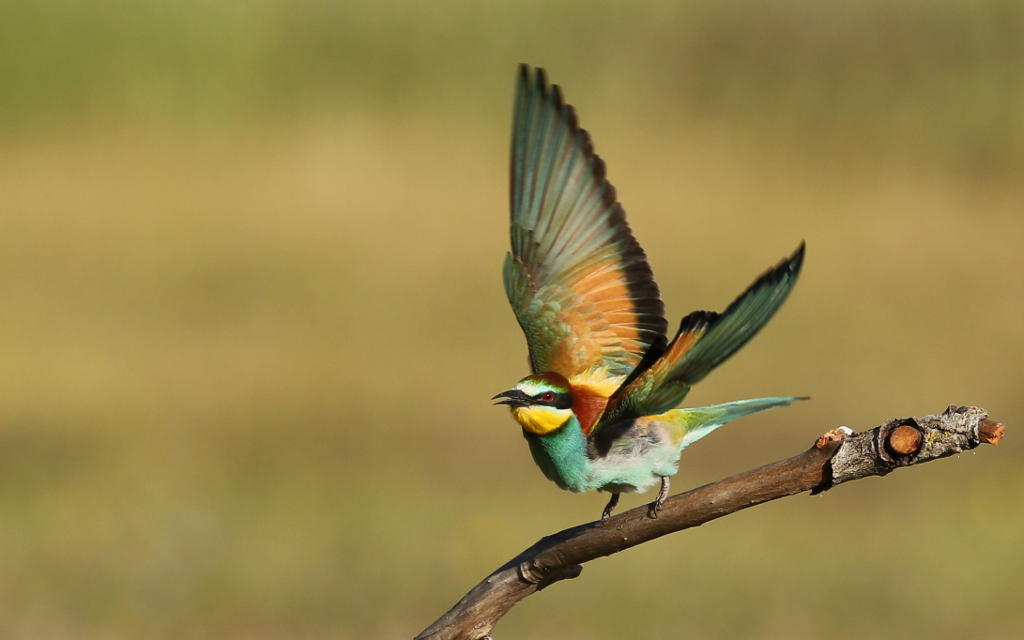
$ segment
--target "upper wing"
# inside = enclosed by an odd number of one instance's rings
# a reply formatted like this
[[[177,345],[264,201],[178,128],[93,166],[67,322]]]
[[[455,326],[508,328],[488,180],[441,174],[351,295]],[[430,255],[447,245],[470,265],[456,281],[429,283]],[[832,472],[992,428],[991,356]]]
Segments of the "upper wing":
[[[681,402],[692,385],[703,379],[709,372],[742,347],[763,327],[783,303],[798,278],[804,255],[804,243],[795,253],[759,278],[721,314],[705,311],[694,312],[684,318],[675,338],[662,355],[645,368],[639,367],[611,398],[605,411],[593,432],[598,432],[609,425],[636,417],[659,414],[673,408]]]
[[[508,298],[527,338],[533,371],[555,371],[568,378],[596,366],[606,366],[610,375],[627,375],[635,368],[652,343],[663,338],[667,325],[658,290],[644,253],[632,235],[612,185],[605,180],[605,163],[594,153],[588,132],[578,127],[573,107],[564,104],[557,84],[549,89],[542,69],[531,75],[529,67],[521,64],[517,84],[511,156],[511,252],[506,259],[503,277]]]

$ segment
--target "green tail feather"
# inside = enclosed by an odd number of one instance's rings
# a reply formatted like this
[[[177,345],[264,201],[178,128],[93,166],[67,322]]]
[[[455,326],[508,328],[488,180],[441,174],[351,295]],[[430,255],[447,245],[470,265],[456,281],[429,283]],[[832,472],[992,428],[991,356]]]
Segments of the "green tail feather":
[[[683,449],[730,421],[759,412],[788,405],[796,401],[807,400],[807,397],[772,397],[743,400],[697,408],[675,409],[655,417],[659,421],[669,423],[681,429],[683,435],[680,449]]]

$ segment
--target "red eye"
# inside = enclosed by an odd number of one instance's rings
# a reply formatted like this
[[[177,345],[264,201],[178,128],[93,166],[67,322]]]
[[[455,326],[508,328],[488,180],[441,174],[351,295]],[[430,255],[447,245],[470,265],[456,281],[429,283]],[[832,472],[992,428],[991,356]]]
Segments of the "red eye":
[[[548,391],[543,394],[542,399],[545,402],[553,402],[555,398],[555,394],[552,392]]]

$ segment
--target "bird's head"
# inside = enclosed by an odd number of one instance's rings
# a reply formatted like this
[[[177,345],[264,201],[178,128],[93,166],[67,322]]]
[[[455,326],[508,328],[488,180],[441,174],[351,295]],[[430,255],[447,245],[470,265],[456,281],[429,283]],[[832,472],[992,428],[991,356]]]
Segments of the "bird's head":
[[[573,398],[569,382],[560,373],[546,372],[528,376],[520,381],[513,389],[496,395],[493,399],[498,400],[497,404],[509,405],[513,416],[525,431],[538,435],[549,433],[564,425],[573,415]]]

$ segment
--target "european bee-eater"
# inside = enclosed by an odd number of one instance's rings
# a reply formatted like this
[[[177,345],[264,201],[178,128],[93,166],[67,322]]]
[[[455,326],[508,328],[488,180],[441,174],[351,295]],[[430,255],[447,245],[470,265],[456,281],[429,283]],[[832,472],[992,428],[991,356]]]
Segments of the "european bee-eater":
[[[511,251],[504,264],[504,284],[510,304],[527,338],[532,374],[493,398],[510,407],[527,440],[534,459],[547,478],[573,493],[594,490],[612,493],[601,517],[609,517],[622,492],[641,492],[659,480],[662,488],[648,513],[655,518],[669,490],[669,477],[677,472],[681,450],[732,419],[791,403],[802,398],[782,397],[752,399],[699,408],[676,408],[694,385],[751,339],[781,306],[799,276],[805,245],[759,278],[722,313],[695,311],[684,318],[672,342],[667,341],[663,302],[644,253],[632,234],[614,188],[605,178],[605,164],[594,152],[589,134],[578,126],[574,108],[564,103],[558,85],[548,87],[543,70],[520,65],[515,101],[511,161]]]

